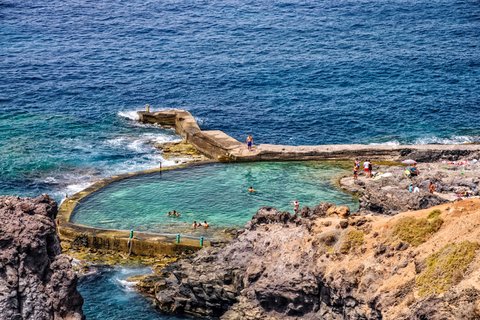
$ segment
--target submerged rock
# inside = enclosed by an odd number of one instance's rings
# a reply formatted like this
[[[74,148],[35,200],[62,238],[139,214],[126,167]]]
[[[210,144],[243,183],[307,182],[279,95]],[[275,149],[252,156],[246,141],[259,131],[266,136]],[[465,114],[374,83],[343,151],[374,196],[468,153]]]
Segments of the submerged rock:
[[[83,299],[76,289],[77,279],[71,265],[70,258],[62,254],[54,220],[57,213],[57,206],[54,200],[45,195],[33,199],[12,197],[0,197],[0,320],[23,319],[41,320],[46,319],[84,319],[82,311]]]

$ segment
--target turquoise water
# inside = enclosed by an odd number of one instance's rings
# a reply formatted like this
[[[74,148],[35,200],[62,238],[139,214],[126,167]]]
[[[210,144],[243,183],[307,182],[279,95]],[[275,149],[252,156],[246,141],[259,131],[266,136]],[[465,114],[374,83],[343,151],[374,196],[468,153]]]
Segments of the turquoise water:
[[[74,212],[73,221],[82,224],[104,228],[129,229],[167,233],[197,234],[205,232],[201,230],[193,232],[190,227],[193,221],[208,221],[213,229],[244,225],[261,206],[273,206],[283,210],[293,211],[292,202],[297,198],[302,206],[313,206],[323,201],[350,205],[354,210],[357,204],[352,197],[336,189],[332,184],[332,179],[345,171],[329,164],[318,162],[265,162],[261,163],[227,164],[212,164],[165,172],[161,175],[157,174],[145,175],[113,183],[82,201]],[[167,211],[178,210],[182,215],[178,218],[167,217]],[[246,190],[252,185],[256,193],[250,193]]]
[[[144,320],[148,319],[153,320],[184,320],[193,318],[172,316],[161,314],[156,311],[153,303],[134,290],[133,284],[128,282],[127,279],[133,276],[151,273],[151,270],[147,268],[119,268],[121,267],[110,270],[105,270],[99,274],[82,278],[79,282],[78,289],[85,300],[83,308],[87,320]]]

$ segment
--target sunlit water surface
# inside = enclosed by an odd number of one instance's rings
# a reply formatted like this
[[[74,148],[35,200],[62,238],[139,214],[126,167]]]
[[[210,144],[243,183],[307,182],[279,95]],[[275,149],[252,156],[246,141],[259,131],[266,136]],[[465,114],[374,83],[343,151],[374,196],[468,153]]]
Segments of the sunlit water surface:
[[[302,206],[313,206],[323,201],[349,205],[355,210],[357,206],[356,201],[349,195],[335,188],[333,179],[347,171],[331,164],[319,162],[262,162],[260,163],[226,164],[211,164],[147,175],[140,176],[113,183],[82,201],[75,211],[73,221],[77,223],[104,228],[127,229],[168,233],[203,234],[203,230],[192,231],[190,227],[193,221],[208,221],[212,229],[243,226],[261,206],[272,206],[282,210],[293,212],[292,201],[299,200]],[[180,212],[181,217],[168,217],[167,213],[173,210]],[[251,185],[257,192],[251,193],[247,191]]]

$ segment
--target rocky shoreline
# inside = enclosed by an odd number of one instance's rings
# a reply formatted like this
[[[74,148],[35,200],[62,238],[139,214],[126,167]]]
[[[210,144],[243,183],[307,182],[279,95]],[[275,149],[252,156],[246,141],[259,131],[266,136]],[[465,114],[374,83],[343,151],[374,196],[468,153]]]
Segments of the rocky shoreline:
[[[77,275],[90,274],[102,269],[102,265],[127,264],[151,265],[155,274],[135,277],[139,291],[153,298],[159,310],[171,314],[184,314],[213,319],[417,319],[478,319],[480,315],[480,258],[477,254],[480,222],[480,192],[480,163],[469,161],[418,164],[421,175],[412,179],[403,176],[404,167],[399,165],[376,165],[374,178],[361,178],[344,177],[339,180],[340,187],[359,196],[360,207],[358,212],[352,213],[345,207],[324,203],[312,208],[305,207],[297,214],[279,212],[273,208],[261,208],[246,226],[232,234],[233,240],[189,254],[151,257],[129,256],[118,252],[88,248],[70,241],[60,243],[55,222],[57,211],[56,203],[47,196],[30,199],[0,197],[0,217],[11,224],[2,224],[0,263],[0,290],[5,298],[0,299],[1,319],[83,319],[81,308],[83,300],[76,290]],[[410,183],[419,186],[420,192],[412,193],[407,190]],[[431,181],[436,185],[436,192],[429,193],[427,187]],[[62,252],[76,258],[73,268],[71,259]]]
[[[220,247],[203,249],[190,257],[171,264],[145,282],[140,289],[155,298],[158,308],[165,313],[186,314],[215,319],[439,319],[478,319],[480,315],[480,285],[476,279],[480,264],[477,254],[479,234],[475,227],[480,226],[480,199],[461,199],[460,194],[479,195],[478,164],[440,162],[419,164],[420,176],[410,179],[403,176],[404,166],[376,166],[377,177],[372,179],[362,177],[356,182],[350,177],[341,178],[340,184],[345,190],[359,195],[360,211],[350,215],[348,208],[325,203],[313,208],[305,208],[297,215],[262,207],[233,241]],[[411,183],[418,185],[421,192],[410,193],[407,186]],[[431,180],[438,190],[432,194],[426,187]]]
[[[480,201],[476,199],[456,202],[421,211],[401,214],[394,217],[353,215],[343,219],[346,210],[325,203],[313,208],[304,208],[298,216],[268,208],[261,208],[237,239],[223,247],[203,249],[192,257],[175,262],[158,274],[149,289],[149,294],[153,292],[158,306],[163,312],[224,319],[463,319],[477,319],[480,315],[480,289],[476,278],[480,264],[477,254],[479,231],[474,228],[480,224]],[[466,232],[455,233],[460,228]],[[465,225],[467,215],[470,223]],[[417,236],[409,237],[410,232]]]
[[[362,173],[356,181],[350,176],[341,178],[338,185],[346,191],[358,195],[360,204],[359,213],[366,214],[370,213],[391,215],[406,211],[423,209],[444,203],[470,197],[480,196],[480,161],[475,161],[463,160],[459,161],[447,161],[416,164],[420,174],[415,177],[410,178],[403,175],[406,167],[402,165],[374,165],[374,178],[367,178]],[[419,187],[419,192],[409,192],[410,185]],[[428,188],[431,181],[435,187],[435,192],[430,193]]]
[[[82,308],[83,300],[76,288],[77,278],[71,264],[71,258],[61,253],[60,240],[58,236],[55,222],[57,207],[56,202],[47,196],[40,196],[34,199],[5,196],[0,198],[0,261],[0,319],[10,320],[14,319],[33,320],[53,319],[78,320],[84,319]]]

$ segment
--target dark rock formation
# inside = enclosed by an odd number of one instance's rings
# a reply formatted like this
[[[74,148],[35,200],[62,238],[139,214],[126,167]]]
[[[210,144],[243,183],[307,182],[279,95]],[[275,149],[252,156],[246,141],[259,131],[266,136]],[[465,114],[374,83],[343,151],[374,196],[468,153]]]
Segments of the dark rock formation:
[[[278,211],[272,208],[261,208],[235,240],[222,247],[204,248],[191,257],[172,264],[156,276],[154,289],[157,306],[164,312],[233,320],[274,319],[292,320],[305,319],[351,320],[402,319],[480,319],[480,298],[478,290],[471,284],[477,281],[475,270],[459,289],[446,291],[444,295],[416,296],[416,277],[423,272],[424,253],[395,237],[388,229],[396,223],[394,218],[382,216],[345,215],[344,209],[328,204],[322,204],[314,208],[303,208],[298,215]],[[450,242],[449,236],[455,228],[445,222],[442,235],[435,239],[435,246],[441,238],[444,243]],[[426,254],[432,254],[434,246],[425,243]],[[458,203],[452,210],[464,210],[466,204]],[[418,216],[425,216],[427,212],[421,212]]]
[[[156,298],[159,309],[171,313],[185,313],[225,319],[279,319],[293,317],[304,319],[382,319],[381,313],[374,301],[361,294],[353,294],[353,289],[358,289],[359,285],[356,272],[342,272],[333,277],[326,277],[323,271],[324,266],[315,264],[323,253],[319,250],[312,250],[312,244],[301,240],[316,234],[311,230],[315,219],[327,216],[333,204],[322,204],[312,209],[304,208],[298,216],[268,208],[260,209],[240,236],[224,248],[207,248],[199,252],[195,257],[177,262],[164,270],[163,277],[156,285]]]
[[[0,197],[0,319],[36,320],[51,319],[83,319],[82,306],[83,300],[76,288],[77,279],[68,257],[61,254],[60,242],[56,232],[55,218],[57,213],[57,204],[47,196],[41,196],[33,199],[12,197]]]
[[[409,187],[401,188],[391,188],[387,186],[382,186],[381,183],[374,183],[364,187],[360,201],[360,210],[380,214],[385,214],[390,215],[405,211],[424,209],[447,202],[447,200],[441,198],[437,195],[431,194],[423,190],[417,193],[411,193],[406,189]]]

